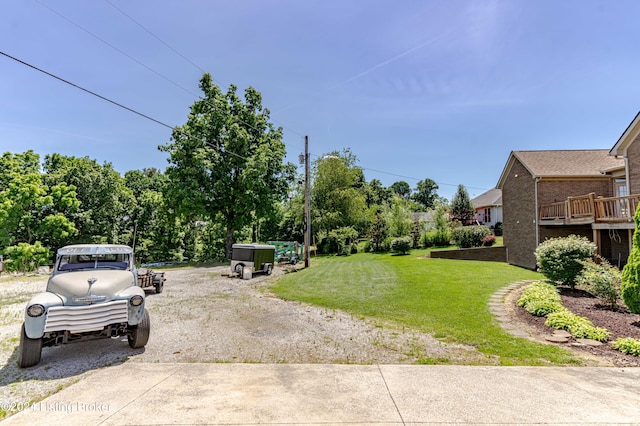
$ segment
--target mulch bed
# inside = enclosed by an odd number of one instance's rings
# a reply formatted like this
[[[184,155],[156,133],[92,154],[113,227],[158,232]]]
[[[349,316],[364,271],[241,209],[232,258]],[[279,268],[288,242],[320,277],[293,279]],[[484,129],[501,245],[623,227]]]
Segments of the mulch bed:
[[[580,350],[587,351],[591,354],[609,361],[617,366],[640,366],[640,357],[626,354],[612,348],[610,343],[620,337],[629,337],[640,339],[640,315],[631,313],[627,310],[622,301],[620,301],[617,309],[613,310],[585,291],[577,289],[573,290],[567,287],[560,287],[560,292],[563,304],[567,309],[576,314],[588,318],[595,326],[607,329],[611,335],[608,343],[596,347],[588,346],[578,346],[573,339],[565,345],[569,345]],[[516,305],[515,310],[518,319],[544,335],[551,335],[554,329],[544,325],[546,318],[533,316],[523,308]],[[515,299],[514,303],[518,302],[519,294]]]

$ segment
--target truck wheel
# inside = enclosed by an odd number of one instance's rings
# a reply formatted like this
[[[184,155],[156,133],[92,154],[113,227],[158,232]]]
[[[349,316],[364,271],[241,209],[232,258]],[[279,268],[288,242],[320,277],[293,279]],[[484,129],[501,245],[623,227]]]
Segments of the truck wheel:
[[[141,322],[137,325],[132,327],[131,333],[128,336],[128,343],[131,348],[136,349],[143,348],[147,343],[149,338],[150,332],[150,321],[148,312],[145,308],[143,318]]]
[[[273,266],[272,264],[268,264],[266,268],[266,273],[267,275],[271,275],[273,270]]]
[[[163,282],[161,281],[155,284],[155,290],[156,294],[162,293],[163,289]]]
[[[36,339],[31,339],[26,335],[24,322],[21,329],[21,335],[19,347],[19,364],[20,368],[24,368],[33,366],[39,363],[41,359],[41,353],[43,340],[42,338]]]

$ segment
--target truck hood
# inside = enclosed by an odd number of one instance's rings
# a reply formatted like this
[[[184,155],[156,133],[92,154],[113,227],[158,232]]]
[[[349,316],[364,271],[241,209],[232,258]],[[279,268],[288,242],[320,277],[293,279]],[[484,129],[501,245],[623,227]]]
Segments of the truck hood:
[[[84,305],[91,303],[114,300],[115,297],[119,292],[136,284],[134,280],[134,276],[131,271],[101,270],[90,270],[86,271],[81,271],[62,273],[54,275],[50,278],[47,287],[47,291],[57,294],[63,301],[65,305],[73,305],[75,304]],[[105,296],[96,298],[91,302],[86,298],[90,296]],[[74,298],[84,298],[84,300],[74,300]]]

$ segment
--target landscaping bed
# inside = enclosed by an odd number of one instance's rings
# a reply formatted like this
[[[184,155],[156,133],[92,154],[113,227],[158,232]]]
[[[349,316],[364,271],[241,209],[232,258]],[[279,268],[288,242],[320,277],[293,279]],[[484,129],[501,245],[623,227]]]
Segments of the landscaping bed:
[[[640,357],[623,353],[611,347],[611,342],[621,337],[628,337],[640,339],[640,315],[631,313],[622,304],[614,311],[599,300],[583,290],[566,287],[559,287],[563,306],[574,314],[588,318],[595,326],[607,329],[611,333],[608,342],[600,346],[583,345],[572,339],[566,344],[581,351],[585,351],[602,358],[617,366],[640,366]],[[546,318],[534,316],[516,304],[520,296],[520,290],[513,301],[518,319],[536,330],[541,337],[550,336],[555,330],[545,325]]]

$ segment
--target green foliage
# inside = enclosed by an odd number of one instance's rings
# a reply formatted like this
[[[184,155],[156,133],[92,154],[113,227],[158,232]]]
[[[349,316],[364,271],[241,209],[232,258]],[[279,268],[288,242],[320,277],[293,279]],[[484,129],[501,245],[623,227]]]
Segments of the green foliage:
[[[397,181],[399,182],[394,182],[389,188],[393,194],[398,196],[401,198],[405,199],[409,199],[409,198],[411,194],[411,190],[410,186],[407,182],[403,181]]]
[[[393,198],[391,206],[386,212],[385,216],[388,226],[388,235],[392,237],[403,237],[411,234],[413,223],[413,215],[409,201],[396,195]]]
[[[52,261],[52,254],[50,249],[43,246],[40,242],[36,242],[33,244],[21,243],[6,248],[3,253],[7,257],[5,261],[5,269],[9,272],[24,272],[22,273],[37,271],[39,267]]]
[[[451,202],[451,218],[458,221],[464,225],[471,222],[475,215],[475,210],[466,189],[463,185],[459,185],[457,190]]]
[[[435,231],[426,233],[424,239],[424,247],[441,246],[446,246],[450,245],[451,237],[451,233],[449,225],[449,218],[444,206],[441,205],[436,208],[434,218],[434,223]]]
[[[314,232],[326,235],[332,230],[343,227],[351,227],[364,235],[369,229],[370,225],[367,221],[366,208],[366,198],[364,194],[364,176],[361,168],[356,166],[357,158],[348,148],[340,152],[332,152],[317,159],[313,166],[313,184],[311,189],[312,219],[313,224],[312,228]]]
[[[421,238],[423,234],[423,228],[422,224],[419,220],[415,219],[412,225],[411,232],[412,247],[415,248],[419,248],[421,240]]]
[[[47,186],[45,178],[40,172],[38,163],[39,157],[31,151],[21,154],[5,153],[0,159],[0,180],[6,186],[0,187],[0,248],[23,242],[29,244],[39,241],[45,245],[54,246],[59,246],[69,242],[79,232],[72,220],[81,205],[76,197],[76,189],[73,185],[69,185],[63,181],[52,182]]]
[[[577,277],[583,267],[583,261],[593,257],[597,248],[595,244],[584,237],[571,235],[563,238],[552,238],[545,241],[539,245],[535,252],[537,264],[541,271],[549,280],[571,286],[572,288],[575,286]]]
[[[262,107],[262,95],[252,87],[246,88],[243,100],[236,93],[237,87],[231,84],[224,94],[214,82],[210,74],[205,73],[200,80],[201,97],[192,104],[190,113],[184,125],[175,127],[172,133],[172,142],[161,146],[161,150],[169,153],[169,165],[166,171],[168,179],[168,202],[185,222],[221,220],[226,230],[226,251],[229,252],[237,231],[253,224],[259,219],[272,215],[274,211],[274,202],[285,199],[289,182],[293,176],[295,165],[282,163],[286,153],[282,137],[282,129],[274,127],[269,121],[269,110]]]
[[[388,235],[387,224],[385,217],[381,214],[378,214],[369,231],[369,235],[371,246],[372,251],[377,252],[382,250],[384,242]]]
[[[330,232],[327,238],[322,241],[318,246],[318,251],[323,254],[330,254],[347,255],[351,254],[351,249],[352,243],[356,241],[359,233],[351,227],[341,227],[343,228],[338,228]]]
[[[640,313],[640,205],[634,214],[635,227],[635,231],[633,235],[632,249],[622,273],[621,292],[621,296],[629,310],[634,313]]]
[[[418,182],[414,191],[411,197],[421,208],[421,210],[426,211],[435,208],[438,197],[437,191],[439,187],[432,179],[427,178]]]
[[[465,248],[480,247],[484,244],[482,240],[490,234],[490,231],[488,227],[483,225],[475,225],[473,226],[460,226],[453,229],[451,239],[459,248]]]
[[[615,349],[625,353],[637,356],[640,356],[640,340],[632,338],[618,338],[610,344]]]
[[[599,264],[590,259],[583,261],[583,268],[578,276],[576,281],[579,287],[585,290],[609,305],[610,309],[615,309],[620,295],[621,272],[615,267],[611,265],[603,258],[599,258]]]
[[[396,253],[403,254],[407,254],[411,249],[412,241],[411,237],[400,237],[392,240],[391,245],[391,250]]]
[[[605,329],[594,326],[589,319],[577,315],[565,309],[549,314],[545,323],[547,326],[558,329],[569,331],[574,337],[590,339],[605,342],[609,336],[609,332]]]
[[[493,232],[496,237],[502,236],[503,234],[503,226],[502,222],[496,222],[494,226],[493,227]]]
[[[376,206],[381,207],[389,204],[392,197],[392,192],[389,188],[385,188],[382,184],[378,179],[372,179],[371,181],[365,184],[363,190],[365,195],[367,208],[370,208]]]
[[[120,241],[120,234],[128,224],[122,220],[129,213],[127,209],[135,205],[135,200],[132,192],[126,188],[124,180],[109,162],[101,165],[95,160],[84,157],[65,156],[58,154],[45,155],[44,168],[46,173],[43,177],[44,182],[50,186],[62,182],[74,187],[79,204],[79,208],[67,215],[78,230],[78,234],[72,242],[94,242],[117,243],[121,242],[130,243],[130,241]]]
[[[564,310],[558,290],[554,285],[543,282],[537,282],[526,287],[523,291],[517,303],[519,305],[533,315],[544,317],[551,313],[558,312]]]

